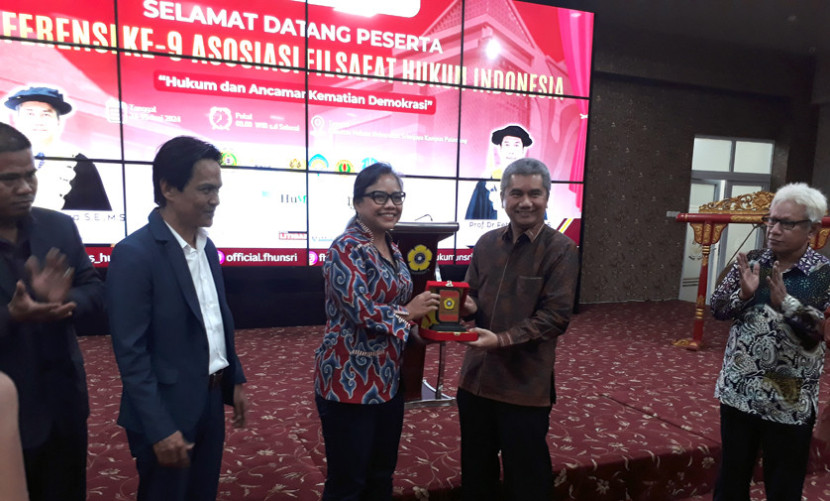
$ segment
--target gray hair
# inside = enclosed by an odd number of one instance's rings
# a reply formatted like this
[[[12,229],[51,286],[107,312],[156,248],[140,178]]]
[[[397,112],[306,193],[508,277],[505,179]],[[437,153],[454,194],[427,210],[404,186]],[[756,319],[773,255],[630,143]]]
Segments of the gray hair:
[[[776,192],[771,205],[770,209],[774,208],[777,204],[782,202],[787,201],[803,206],[805,209],[806,217],[813,223],[820,223],[822,219],[827,211],[827,200],[820,190],[811,187],[804,183],[790,183],[779,188]]]
[[[502,174],[500,187],[502,192],[506,191],[510,184],[512,175],[518,175],[527,176],[540,175],[547,194],[550,195],[551,181],[549,170],[545,164],[539,160],[531,158],[521,158],[510,163],[505,169]]]

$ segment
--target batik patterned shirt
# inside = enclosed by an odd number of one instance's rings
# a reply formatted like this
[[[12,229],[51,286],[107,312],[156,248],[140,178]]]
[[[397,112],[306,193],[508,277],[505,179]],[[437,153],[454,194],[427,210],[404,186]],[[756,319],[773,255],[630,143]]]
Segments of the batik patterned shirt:
[[[393,256],[393,263],[383,258],[372,242],[372,232],[357,220],[349,225],[345,233],[336,238],[329,249],[323,269],[325,281],[325,307],[327,320],[323,341],[315,353],[315,392],[326,399],[345,403],[374,404],[390,401],[398,392],[403,352],[411,327],[405,317],[408,313],[404,306],[410,298],[413,288],[409,271],[398,248],[387,234],[386,239]]]
[[[769,421],[786,424],[808,424],[816,413],[819,386],[825,355],[821,324],[823,313],[830,303],[830,260],[808,248],[797,264],[782,274],[788,294],[779,310],[770,305],[770,292],[767,280],[776,257],[770,249],[750,251],[747,256],[752,266],[760,266],[760,284],[753,297],[744,302],[740,298],[740,269],[736,263],[714,292],[710,306],[716,318],[733,320],[715,393],[722,403]]]

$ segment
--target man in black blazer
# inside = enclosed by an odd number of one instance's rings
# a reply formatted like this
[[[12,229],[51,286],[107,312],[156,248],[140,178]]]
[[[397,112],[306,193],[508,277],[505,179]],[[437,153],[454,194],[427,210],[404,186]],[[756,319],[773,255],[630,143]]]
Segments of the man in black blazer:
[[[32,500],[86,500],[86,471],[88,399],[83,362],[75,334],[74,322],[84,316],[103,313],[103,285],[84,248],[75,225],[70,217],[50,210],[31,207],[37,191],[36,169],[29,140],[12,126],[0,123],[0,302],[0,369],[11,377],[18,389],[20,410],[20,430],[29,495]]]
[[[244,426],[247,403],[242,384],[245,380],[235,349],[233,320],[227,304],[217,250],[203,229],[211,226],[221,184],[220,153],[214,146],[192,137],[177,137],[162,145],[153,162],[154,197],[158,207],[149,215],[149,223],[120,242],[113,250],[107,277],[107,301],[114,350],[124,386],[118,423],[125,428],[139,475],[138,500],[216,500],[225,432],[223,402],[234,407],[233,425]]]

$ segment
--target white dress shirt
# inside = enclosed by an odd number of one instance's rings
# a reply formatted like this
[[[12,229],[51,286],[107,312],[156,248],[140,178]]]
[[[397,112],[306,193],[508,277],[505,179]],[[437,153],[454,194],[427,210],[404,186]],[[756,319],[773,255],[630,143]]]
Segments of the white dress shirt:
[[[209,361],[208,374],[212,374],[228,366],[227,355],[224,336],[224,327],[219,302],[218,295],[205,250],[207,239],[207,233],[204,228],[199,228],[196,237],[196,249],[192,247],[178,234],[176,230],[165,221],[174,236],[181,246],[195,287],[206,332],[209,348]]]

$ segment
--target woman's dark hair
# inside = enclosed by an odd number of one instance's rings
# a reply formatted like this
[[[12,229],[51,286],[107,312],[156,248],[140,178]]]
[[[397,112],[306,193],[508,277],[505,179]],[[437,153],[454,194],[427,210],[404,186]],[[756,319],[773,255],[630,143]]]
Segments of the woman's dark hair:
[[[191,179],[195,163],[204,159],[214,160],[221,164],[222,153],[211,144],[196,138],[187,136],[179,136],[168,141],[160,147],[153,162],[153,181],[155,202],[161,207],[166,206],[166,200],[162,193],[160,184],[162,179],[172,186],[181,191]]]
[[[367,188],[377,182],[379,178],[385,175],[390,175],[394,176],[398,183],[401,190],[403,189],[403,183],[399,174],[395,172],[391,166],[387,163],[377,162],[363,169],[357,176],[355,180],[353,192],[353,202],[364,196]]]

